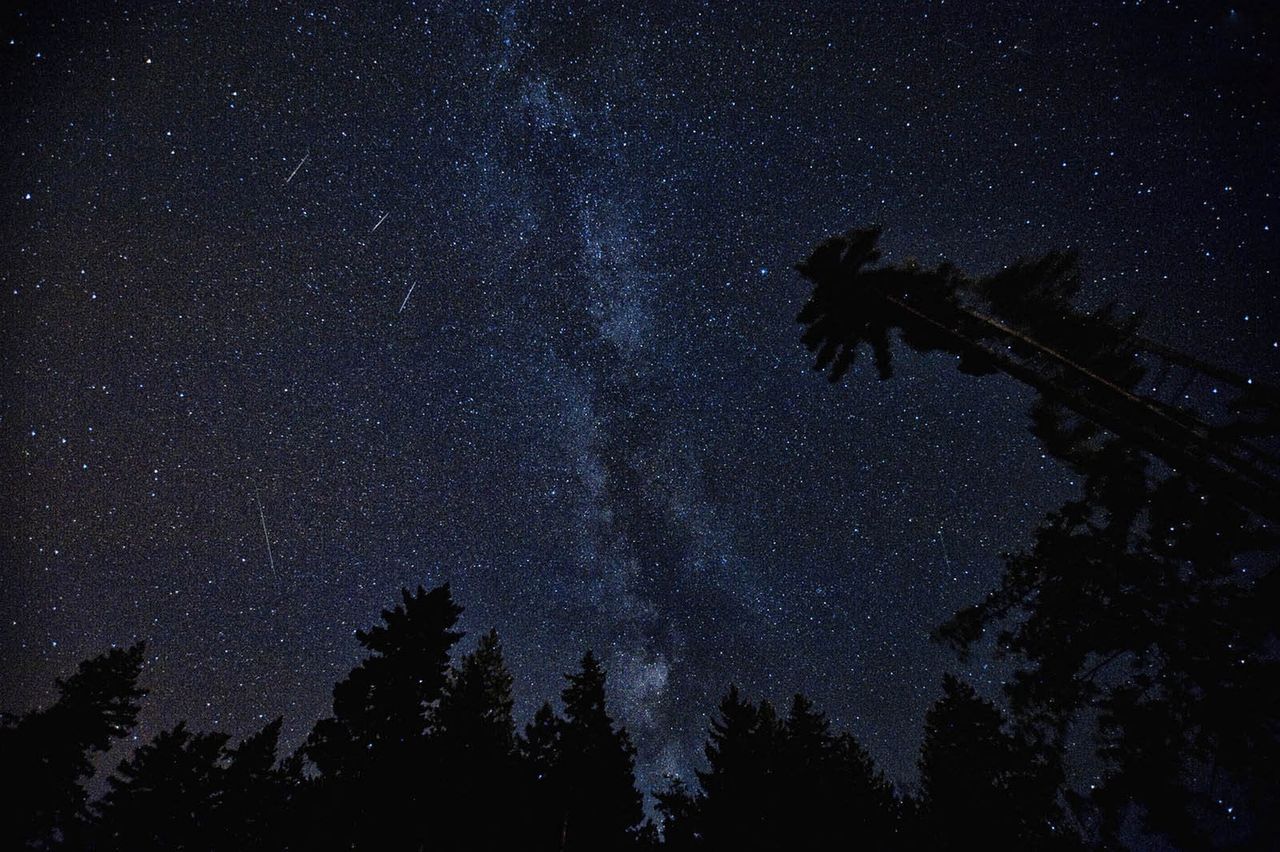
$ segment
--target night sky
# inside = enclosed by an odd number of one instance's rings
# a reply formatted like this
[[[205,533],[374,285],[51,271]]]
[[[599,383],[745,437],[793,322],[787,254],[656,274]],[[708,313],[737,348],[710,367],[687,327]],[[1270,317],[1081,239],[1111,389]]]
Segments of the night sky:
[[[1076,492],[1076,482],[1026,432],[1029,392],[1004,377],[966,378],[945,358],[899,353],[895,379],[879,384],[865,358],[839,387],[812,372],[794,320],[809,291],[792,266],[829,233],[880,222],[889,259],[951,260],[975,274],[1053,247],[1079,245],[1091,304],[1111,299],[1148,313],[1147,334],[1252,374],[1276,378],[1280,209],[1277,20],[1264,4],[1038,3],[589,3],[288,5],[259,3],[35,4],[4,17],[0,133],[0,321],[2,325],[0,707],[16,711],[50,699],[53,678],[113,643],[149,642],[143,737],[180,719],[241,734],[282,713],[291,747],[328,708],[331,687],[361,656],[354,635],[407,587],[452,582],[469,638],[496,626],[515,676],[521,724],[591,646],[609,667],[612,708],[638,741],[641,787],[697,767],[708,714],[732,680],[750,697],[783,701],[799,689],[865,742],[893,779],[911,784],[923,713],[951,669],[994,694],[1004,669],[979,657],[961,664],[927,632],[997,582],[1001,552],[1024,545],[1039,517]]]

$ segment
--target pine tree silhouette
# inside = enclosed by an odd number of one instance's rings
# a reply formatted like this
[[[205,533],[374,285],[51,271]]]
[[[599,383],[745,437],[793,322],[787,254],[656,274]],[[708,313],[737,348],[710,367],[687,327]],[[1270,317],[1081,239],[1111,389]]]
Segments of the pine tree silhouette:
[[[944,679],[944,694],[927,713],[920,759],[922,830],[931,849],[1013,848],[1072,848],[1075,838],[1056,803],[1058,780],[1051,764],[1038,760],[1034,751],[1007,731],[1004,717],[992,703],[979,697],[969,685],[948,674]]]
[[[641,795],[635,789],[634,768],[634,749],[625,728],[616,727],[605,706],[605,672],[593,653],[588,651],[582,659],[580,671],[566,676],[569,682],[562,694],[565,716],[559,726],[558,757],[555,770],[563,805],[562,843],[565,850],[619,850],[632,844],[632,834],[643,818]]]
[[[349,846],[395,850],[419,848],[429,833],[426,817],[440,809],[439,789],[448,781],[438,774],[439,760],[429,740],[431,713],[445,686],[451,648],[463,635],[453,630],[462,609],[451,600],[448,584],[429,591],[402,592],[402,604],[382,612],[383,624],[357,633],[357,640],[371,653],[334,689],[333,716],[317,723],[303,750],[321,777],[308,798],[315,843],[326,847]]]
[[[661,828],[661,844],[655,844],[676,852],[708,848],[704,842],[705,830],[700,817],[706,802],[701,793],[691,789],[683,780],[677,777],[668,777],[667,787],[654,793],[656,809],[660,816]]]
[[[97,816],[90,848],[104,850],[154,850],[191,849],[218,850],[272,850],[286,848],[285,815],[288,802],[286,779],[276,766],[276,751],[282,720],[277,719],[232,749],[228,747],[229,736],[222,733],[192,733],[183,723],[160,733],[122,761],[108,781],[109,790],[94,806]]]
[[[511,691],[512,679],[504,661],[497,631],[489,631],[452,672],[439,703],[433,737],[441,763],[440,773],[449,780],[442,792],[444,815],[432,837],[433,847],[443,849],[487,849],[518,848],[526,838],[529,787],[518,763]]]
[[[709,848],[764,848],[757,845],[771,840],[766,830],[774,807],[773,792],[776,785],[776,744],[781,734],[774,714],[767,702],[758,707],[743,699],[736,686],[731,686],[719,707],[719,718],[712,720],[709,742],[704,747],[709,769],[696,773],[704,794],[694,828],[705,840]]]
[[[1116,842],[1122,822],[1135,813],[1148,831],[1188,849],[1220,842],[1265,844],[1280,834],[1280,799],[1273,769],[1280,760],[1280,628],[1280,539],[1274,531],[1280,516],[1280,457],[1272,446],[1280,431],[1280,391],[1141,336],[1137,317],[1126,317],[1113,304],[1088,313],[1072,304],[1081,286],[1074,253],[1053,253],[975,280],[946,265],[925,272],[913,266],[878,266],[877,229],[828,239],[798,268],[815,286],[799,320],[807,326],[804,341],[835,380],[845,373],[859,345],[871,344],[883,379],[890,374],[890,333],[915,350],[956,355],[963,373],[1002,372],[1037,390],[1030,427],[1049,452],[1072,467],[1084,482],[1084,495],[1048,517],[1028,550],[1009,556],[1000,586],[977,605],[964,608],[935,634],[963,651],[988,638],[1023,665],[1006,688],[1019,731],[1044,756],[1068,749],[1068,730],[1092,735],[1105,770],[1097,791],[1070,795],[1076,817],[1103,842]],[[1180,370],[1188,382],[1207,376],[1236,397],[1212,419],[1188,407],[1181,389],[1169,403],[1159,395],[1166,377]]]
[[[219,733],[193,734],[180,722],[175,728],[161,732],[123,761],[109,781],[110,788],[99,805],[99,829],[94,847],[106,850],[227,849],[230,845],[221,809],[224,780],[223,750],[228,740],[227,735]]]
[[[826,718],[802,695],[795,696],[786,720],[780,722],[768,701],[755,706],[744,700],[733,686],[720,704],[719,718],[713,720],[706,752],[709,769],[698,774],[703,793],[694,795],[681,785],[673,785],[658,798],[668,834],[678,848],[717,850],[827,849],[833,842],[853,843],[879,849],[896,848],[900,843],[896,801],[892,789],[865,750],[848,734],[834,735]]]
[[[563,846],[566,830],[566,818],[559,763],[560,759],[560,737],[563,721],[557,715],[549,702],[543,702],[517,743],[528,792],[529,836],[529,848],[541,850],[559,850]]]
[[[297,780],[278,763],[278,748],[283,719],[279,716],[257,732],[226,752],[227,768],[223,778],[221,813],[227,826],[230,848],[239,850],[269,852],[287,848],[290,842],[289,819],[293,805],[292,796]]]
[[[144,655],[144,645],[140,643],[125,649],[115,649],[80,663],[73,676],[57,682],[58,700],[46,709],[32,711],[15,720],[6,718],[0,728],[0,762],[11,781],[9,790],[0,800],[4,802],[4,812],[0,819],[0,846],[7,849],[52,847],[63,841],[71,842],[84,830],[87,794],[83,785],[94,773],[93,757],[104,753],[133,729],[145,690],[137,685]]]
[[[846,836],[877,848],[887,848],[894,840],[894,801],[890,787],[874,769],[866,752],[847,734],[838,739],[832,735],[827,719],[803,695],[796,695],[784,724],[780,744],[777,808],[781,830],[779,839],[796,848],[820,848],[834,837]]]

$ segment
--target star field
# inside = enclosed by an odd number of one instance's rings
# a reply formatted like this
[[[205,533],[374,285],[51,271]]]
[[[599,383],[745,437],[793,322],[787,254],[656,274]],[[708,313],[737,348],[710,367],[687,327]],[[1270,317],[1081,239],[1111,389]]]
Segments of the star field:
[[[838,388],[811,372],[794,319],[807,291],[790,266],[828,233],[881,221],[889,259],[951,260],[976,274],[1055,246],[1079,245],[1090,298],[1146,311],[1148,334],[1256,375],[1277,375],[1277,18],[1261,4],[857,3],[523,3],[503,4],[35,4],[4,19],[0,274],[3,335],[3,708],[14,711],[48,699],[54,677],[111,643],[149,642],[143,737],[179,719],[241,733],[282,712],[291,745],[327,710],[332,684],[359,659],[354,635],[405,587],[451,581],[470,639],[496,626],[516,678],[519,719],[557,692],[587,646],[607,664],[614,710],[638,740],[640,787],[697,767],[707,714],[732,680],[749,695],[781,700],[799,689],[860,737],[896,780],[911,784],[921,721],[948,670],[995,690],[1004,664],[955,660],[926,636],[943,619],[996,584],[1002,551],[1020,547],[1041,515],[1075,492],[1073,478],[1026,434],[1026,389],[902,351],[897,377],[881,385],[865,362]]]

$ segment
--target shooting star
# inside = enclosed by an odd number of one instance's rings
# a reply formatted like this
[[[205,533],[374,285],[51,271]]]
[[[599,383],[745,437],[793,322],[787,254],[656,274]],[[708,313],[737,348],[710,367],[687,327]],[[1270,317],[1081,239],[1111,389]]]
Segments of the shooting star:
[[[309,157],[309,150],[288,177],[285,182],[286,185],[290,183],[293,178],[305,163]]]
[[[397,313],[402,313],[413,291],[416,286],[416,281],[410,287],[404,298],[400,307]]]
[[[280,580],[280,576],[274,565],[274,560],[272,551],[263,508],[260,498],[255,494],[255,501],[258,506],[261,524],[268,555],[270,568],[277,582]]]
[[[952,573],[952,565],[949,554],[944,535],[944,531],[943,524],[939,523],[938,538],[941,545],[942,552],[946,569],[948,573]]]
[[[389,217],[389,211],[382,216],[371,230],[371,233],[376,231],[381,224]]]

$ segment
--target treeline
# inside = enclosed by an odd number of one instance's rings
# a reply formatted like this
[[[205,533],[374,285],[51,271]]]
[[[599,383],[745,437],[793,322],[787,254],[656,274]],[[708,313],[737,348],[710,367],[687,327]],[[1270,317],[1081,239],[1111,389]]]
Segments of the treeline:
[[[1016,664],[1004,691],[1010,717],[952,677],[927,716],[915,793],[894,789],[854,737],[838,731],[801,695],[782,711],[729,690],[711,723],[703,768],[695,778],[654,792],[656,818],[645,820],[629,736],[606,712],[604,670],[590,653],[567,679],[559,711],[546,704],[520,732],[512,716],[511,679],[494,633],[452,665],[459,611],[446,587],[409,594],[359,639],[369,654],[334,690],[333,711],[291,756],[278,755],[279,720],[239,743],[179,726],[142,745],[115,770],[98,800],[85,792],[97,760],[135,728],[143,649],[116,650],[88,661],[60,685],[57,703],[0,724],[0,757],[12,782],[0,819],[3,848],[131,850],[169,849],[606,850],[663,846],[672,850],[1177,848],[1280,850],[1280,390],[1149,340],[1115,305],[1086,312],[1073,304],[1082,284],[1074,255],[1054,253],[974,279],[949,266],[882,265],[874,228],[826,240],[799,268],[815,287],[799,318],[818,367],[842,378],[868,345],[880,378],[891,378],[893,340],[921,354],[945,354],[965,375],[1003,374],[1035,390],[1028,423],[1046,451],[1076,472],[1081,494],[1044,518],[1025,549],[1007,554],[999,586],[940,626],[934,636],[964,655],[980,647]],[[1186,403],[1194,382],[1233,390],[1224,411],[1209,417]],[[1072,783],[1063,766],[1088,764],[1091,784]]]
[[[646,820],[634,774],[634,747],[606,708],[606,672],[590,651],[566,679],[558,712],[547,702],[519,733],[513,715],[512,682],[497,634],[491,631],[451,666],[459,608],[444,586],[409,593],[372,628],[356,634],[368,656],[335,686],[332,715],[319,721],[296,753],[279,755],[280,718],[236,743],[225,733],[195,732],[181,723],[135,748],[109,775],[104,795],[92,800],[86,789],[98,758],[132,733],[145,691],[139,684],[145,656],[142,644],[83,661],[72,676],[58,682],[58,699],[51,706],[6,719],[0,731],[0,756],[11,784],[3,824],[5,849],[190,850],[364,849],[409,850],[819,849],[838,845],[872,849],[1071,848],[1076,839],[1058,803],[1058,778],[1050,763],[1010,732],[999,710],[950,676],[927,718],[918,797],[897,792],[854,736],[836,731],[809,701],[797,694],[784,713],[729,688],[710,727],[705,769],[691,786],[677,781],[655,792],[658,819]]]

